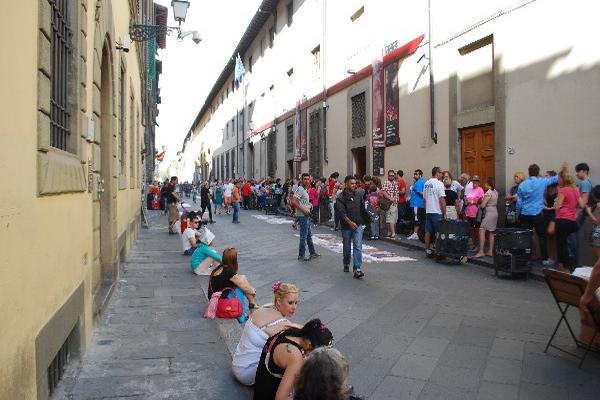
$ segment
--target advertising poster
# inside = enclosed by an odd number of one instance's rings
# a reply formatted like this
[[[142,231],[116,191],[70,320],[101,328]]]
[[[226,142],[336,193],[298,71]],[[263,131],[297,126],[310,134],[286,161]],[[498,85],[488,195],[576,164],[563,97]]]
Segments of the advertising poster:
[[[299,112],[300,118],[300,140],[301,146],[300,157],[302,161],[308,160],[308,149],[307,126],[307,108]]]
[[[399,90],[397,73],[398,75],[398,62],[396,61],[386,66],[384,71],[385,79],[385,142],[386,146],[396,145],[400,144],[399,129]]]
[[[299,162],[302,160],[301,155],[301,129],[300,131],[301,120],[299,102],[297,102],[295,112],[294,135],[295,148],[294,151],[294,161]]]
[[[373,175],[384,175],[385,172],[384,167],[384,162],[385,148],[374,148],[373,151]]]
[[[372,145],[373,149],[385,147],[384,124],[384,114],[383,81],[382,59],[375,59],[372,63],[372,141]]]

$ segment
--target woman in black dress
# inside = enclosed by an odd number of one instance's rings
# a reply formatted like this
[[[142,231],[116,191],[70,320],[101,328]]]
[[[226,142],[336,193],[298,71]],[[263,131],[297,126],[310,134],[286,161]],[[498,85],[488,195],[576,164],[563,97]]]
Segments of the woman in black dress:
[[[327,327],[318,319],[314,319],[307,322],[302,329],[289,328],[268,339],[263,349],[257,370],[254,389],[254,400],[287,400],[293,390],[296,378],[303,364],[304,356],[320,346],[333,346],[333,336]]]

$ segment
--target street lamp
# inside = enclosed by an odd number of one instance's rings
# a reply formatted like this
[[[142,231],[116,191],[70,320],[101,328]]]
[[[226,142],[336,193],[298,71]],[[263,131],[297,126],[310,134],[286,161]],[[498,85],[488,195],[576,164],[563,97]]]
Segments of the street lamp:
[[[178,22],[179,26],[173,27],[162,25],[132,24],[129,31],[131,40],[141,42],[149,40],[160,34],[164,34],[171,35],[175,30],[177,33],[177,37],[180,41],[187,36],[192,35],[192,40],[197,44],[201,41],[200,34],[196,31],[181,31],[181,23],[185,21],[187,10],[189,7],[189,1],[185,0],[172,0],[171,4],[173,9],[174,19]]]
[[[186,17],[187,11],[189,7],[189,1],[183,0],[172,0],[171,4],[173,9],[174,19],[179,22],[179,25],[181,25],[181,22],[184,22]]]

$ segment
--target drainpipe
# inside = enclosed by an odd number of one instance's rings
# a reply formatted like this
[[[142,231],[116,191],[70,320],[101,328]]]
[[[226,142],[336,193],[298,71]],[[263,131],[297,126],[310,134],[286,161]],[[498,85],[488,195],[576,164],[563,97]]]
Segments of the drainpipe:
[[[436,145],[438,141],[437,134],[435,130],[435,89],[434,84],[433,65],[432,45],[431,14],[431,0],[428,0],[428,31],[429,41],[428,45],[429,59],[429,78],[430,82],[429,86],[430,94],[430,136],[432,140]]]

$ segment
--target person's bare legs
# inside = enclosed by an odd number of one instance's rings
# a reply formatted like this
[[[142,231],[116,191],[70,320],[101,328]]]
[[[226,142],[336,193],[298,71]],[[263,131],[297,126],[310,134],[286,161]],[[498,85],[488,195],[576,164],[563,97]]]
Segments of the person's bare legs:
[[[495,240],[495,236],[494,232],[489,231],[489,245],[488,256],[493,257],[494,245]]]
[[[483,228],[479,228],[479,251],[472,257],[476,258],[485,256],[485,229]]]
[[[202,261],[199,265],[194,271],[194,273],[198,275],[205,275],[211,265],[215,265],[219,263],[212,257],[207,257],[206,259]]]

